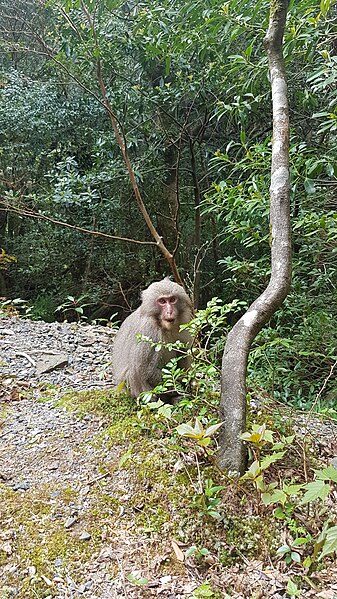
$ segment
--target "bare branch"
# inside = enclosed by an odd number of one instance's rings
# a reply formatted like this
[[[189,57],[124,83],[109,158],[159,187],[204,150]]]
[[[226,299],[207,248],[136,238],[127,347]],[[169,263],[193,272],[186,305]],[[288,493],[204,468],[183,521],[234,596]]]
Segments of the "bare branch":
[[[0,206],[0,211],[6,211],[18,214],[18,215],[36,219],[43,220],[50,222],[56,225],[62,226],[88,234],[100,237],[133,243],[143,245],[157,245],[152,241],[145,241],[137,240],[130,238],[112,235],[105,233],[88,229],[70,224],[63,221],[60,221],[39,213],[36,213],[28,209],[18,208],[9,204],[6,200],[1,200],[0,198],[0,203],[3,207]]]

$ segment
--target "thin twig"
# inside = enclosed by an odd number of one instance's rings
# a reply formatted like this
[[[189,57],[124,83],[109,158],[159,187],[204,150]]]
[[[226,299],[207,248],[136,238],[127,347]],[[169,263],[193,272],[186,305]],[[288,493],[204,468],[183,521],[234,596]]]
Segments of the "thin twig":
[[[27,353],[23,352],[16,352],[17,357],[18,356],[21,356],[25,358],[35,367],[36,365],[36,363]]]
[[[96,477],[91,479],[87,482],[87,486],[91,485],[97,482],[98,481],[108,477],[111,474],[108,472],[105,473],[100,475]]]
[[[144,245],[156,245],[156,243],[152,241],[144,241],[132,239],[130,238],[112,235],[105,233],[88,229],[70,224],[63,221],[60,221],[39,213],[36,213],[30,210],[26,209],[20,209],[10,205],[5,201],[0,199],[0,204],[4,205],[3,209],[0,205],[0,211],[8,211],[19,215],[42,220],[45,220],[54,224],[62,226],[88,234],[106,238],[111,239]]]

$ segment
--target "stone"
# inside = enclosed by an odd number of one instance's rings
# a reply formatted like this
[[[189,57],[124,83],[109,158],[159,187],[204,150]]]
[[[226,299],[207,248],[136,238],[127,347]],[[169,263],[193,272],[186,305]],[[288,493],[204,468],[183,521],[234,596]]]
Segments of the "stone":
[[[76,523],[77,519],[76,517],[71,517],[67,518],[64,524],[64,526],[67,530],[68,529],[74,525]]]
[[[29,489],[30,487],[30,483],[27,481],[21,481],[21,482],[14,484],[12,488],[13,488],[14,491],[18,491],[22,490],[25,491]]]
[[[38,360],[36,368],[37,374],[39,375],[50,372],[58,368],[62,368],[68,364],[68,356],[63,353],[58,353],[60,354],[50,355],[44,356],[42,359]]]

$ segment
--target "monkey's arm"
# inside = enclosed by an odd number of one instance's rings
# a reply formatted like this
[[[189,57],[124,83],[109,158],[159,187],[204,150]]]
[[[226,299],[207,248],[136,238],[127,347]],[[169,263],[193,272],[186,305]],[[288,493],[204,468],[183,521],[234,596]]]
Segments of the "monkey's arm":
[[[162,351],[156,351],[151,342],[155,343],[160,342],[158,331],[152,326],[148,319],[144,319],[144,321],[140,320],[137,324],[137,329],[133,331],[135,342],[131,348],[129,370],[129,385],[138,396],[142,392],[150,391],[161,382],[162,375],[161,371],[162,361]],[[149,341],[137,339],[137,335],[141,335],[149,338]]]

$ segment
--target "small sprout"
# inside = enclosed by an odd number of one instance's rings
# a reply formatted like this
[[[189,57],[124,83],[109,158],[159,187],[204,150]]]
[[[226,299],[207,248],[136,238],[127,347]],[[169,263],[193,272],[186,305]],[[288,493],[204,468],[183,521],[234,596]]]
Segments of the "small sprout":
[[[186,423],[176,427],[177,432],[182,436],[188,437],[196,440],[198,445],[203,447],[207,447],[211,442],[211,438],[220,427],[222,426],[223,422],[209,426],[205,430],[198,418],[196,418],[194,427],[191,422]]]

